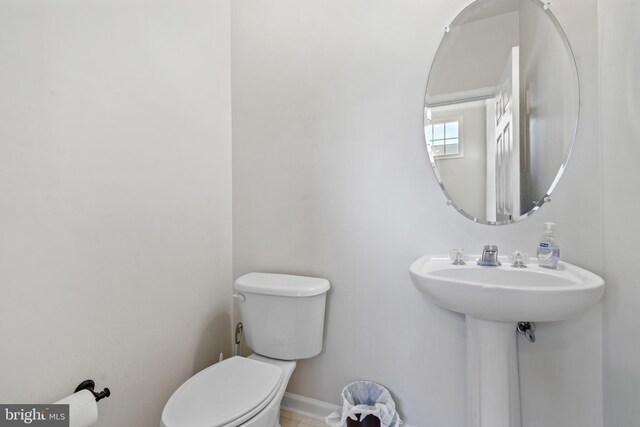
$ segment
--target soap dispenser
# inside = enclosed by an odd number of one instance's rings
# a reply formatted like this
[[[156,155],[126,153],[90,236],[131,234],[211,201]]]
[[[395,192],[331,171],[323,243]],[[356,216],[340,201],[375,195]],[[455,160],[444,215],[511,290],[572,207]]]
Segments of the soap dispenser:
[[[551,222],[545,222],[545,230],[543,235],[539,242],[537,249],[537,253],[538,263],[540,267],[552,269],[556,270],[560,255],[560,249],[555,240],[554,231],[555,223]]]

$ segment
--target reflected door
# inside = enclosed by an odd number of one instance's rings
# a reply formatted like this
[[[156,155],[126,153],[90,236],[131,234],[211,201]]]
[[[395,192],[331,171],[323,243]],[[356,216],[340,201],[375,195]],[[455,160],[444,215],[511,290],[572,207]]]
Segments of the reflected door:
[[[495,206],[495,221],[503,221],[510,220],[520,215],[520,164],[519,131],[519,52],[517,46],[512,48],[511,54],[505,65],[504,71],[498,89],[493,110],[493,135],[491,139],[495,145],[495,157],[486,166],[495,169],[495,200],[487,200],[487,206]]]

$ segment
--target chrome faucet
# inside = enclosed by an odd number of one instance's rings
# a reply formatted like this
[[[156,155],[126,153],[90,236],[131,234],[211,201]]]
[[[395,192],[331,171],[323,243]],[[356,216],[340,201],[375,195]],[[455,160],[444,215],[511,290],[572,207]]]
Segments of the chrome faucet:
[[[498,259],[498,245],[485,245],[482,254],[481,258],[477,261],[477,265],[484,266],[500,266],[501,262]]]

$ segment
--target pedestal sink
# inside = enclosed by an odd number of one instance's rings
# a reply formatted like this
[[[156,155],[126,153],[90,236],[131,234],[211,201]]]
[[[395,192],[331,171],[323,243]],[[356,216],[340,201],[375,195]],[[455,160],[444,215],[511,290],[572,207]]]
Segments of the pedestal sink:
[[[477,266],[474,260],[464,265],[453,265],[449,258],[425,256],[415,261],[410,267],[411,278],[416,287],[426,294],[439,306],[466,315],[466,345],[467,427],[521,427],[516,336],[516,326],[519,321],[544,322],[563,320],[576,315],[597,303],[604,292],[604,282],[602,278],[588,271],[565,262],[559,262],[557,271],[539,267],[534,260],[525,268],[513,268],[505,258],[502,266]]]

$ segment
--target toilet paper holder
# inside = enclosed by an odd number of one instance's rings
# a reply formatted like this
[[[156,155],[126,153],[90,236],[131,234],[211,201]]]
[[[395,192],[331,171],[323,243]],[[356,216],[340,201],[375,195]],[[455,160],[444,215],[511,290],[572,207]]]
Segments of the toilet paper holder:
[[[94,395],[96,403],[97,402],[102,399],[110,396],[110,391],[107,387],[103,391],[99,392],[94,391],[95,386],[95,382],[89,379],[82,382],[77,386],[74,393],[76,393],[82,390],[88,390]]]

